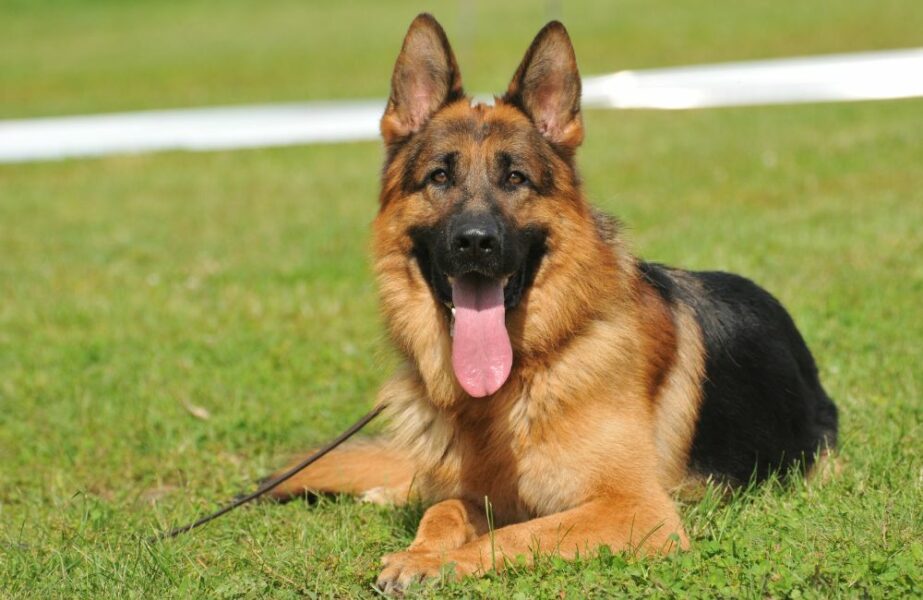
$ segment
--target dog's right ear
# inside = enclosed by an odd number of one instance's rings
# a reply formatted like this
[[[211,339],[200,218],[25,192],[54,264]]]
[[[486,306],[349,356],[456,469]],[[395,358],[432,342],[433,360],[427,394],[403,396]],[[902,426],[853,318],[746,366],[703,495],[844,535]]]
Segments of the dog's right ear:
[[[435,112],[448,103],[463,97],[460,73],[454,56],[443,28],[431,15],[424,13],[417,16],[411,24],[405,38],[393,72],[390,97],[380,125],[382,136],[387,145],[398,142],[419,131]]]

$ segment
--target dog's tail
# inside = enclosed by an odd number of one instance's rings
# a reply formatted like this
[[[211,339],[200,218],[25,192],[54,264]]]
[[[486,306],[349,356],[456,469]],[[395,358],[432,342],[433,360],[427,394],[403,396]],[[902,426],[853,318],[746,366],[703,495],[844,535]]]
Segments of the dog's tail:
[[[361,496],[364,500],[377,503],[402,504],[411,498],[411,489],[416,469],[410,455],[395,448],[384,439],[378,438],[346,443],[269,492],[267,496],[276,500],[287,500],[298,496],[322,494],[348,494]],[[287,467],[265,478],[271,479],[291,467]],[[302,457],[298,457],[290,466],[298,463]]]

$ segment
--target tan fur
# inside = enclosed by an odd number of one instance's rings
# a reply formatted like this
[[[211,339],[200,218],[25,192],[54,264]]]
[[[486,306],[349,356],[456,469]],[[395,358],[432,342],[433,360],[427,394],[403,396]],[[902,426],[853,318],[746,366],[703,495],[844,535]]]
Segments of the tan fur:
[[[592,209],[583,196],[571,159],[584,134],[579,111],[579,80],[569,39],[559,23],[542,30],[515,75],[506,95],[491,108],[463,99],[455,61],[435,20],[419,17],[413,24],[395,70],[392,97],[381,125],[389,156],[382,178],[380,209],[373,227],[374,268],[384,322],[405,363],[379,393],[391,426],[389,450],[347,449],[319,462],[278,494],[305,489],[361,493],[374,488],[376,497],[400,499],[412,492],[433,505],[424,515],[415,542],[404,552],[388,556],[378,584],[396,590],[453,562],[459,576],[502,567],[506,558],[552,552],[568,557],[594,552],[601,545],[648,553],[671,551],[688,543],[669,491],[685,480],[705,361],[701,333],[689,309],[670,307],[640,274],[613,221]],[[409,189],[407,181],[426,177],[426,154],[452,150],[471,179],[490,181],[496,152],[517,152],[531,173],[553,172],[553,187],[542,198],[512,194],[499,208],[517,227],[536,226],[547,230],[546,251],[531,287],[506,320],[515,359],[509,379],[492,397],[473,399],[466,394],[453,376],[449,312],[436,300],[414,256],[410,228],[437,224],[454,205],[429,198],[427,189]],[[408,108],[405,89],[429,88]],[[496,530],[488,533],[485,509],[489,504]],[[464,199],[476,210],[483,198]],[[432,53],[422,60],[419,47],[429,47]],[[443,94],[441,104],[425,94]]]
[[[367,499],[379,503],[403,503],[409,498],[412,480],[416,469],[406,453],[383,440],[368,440],[342,446],[268,493],[274,499],[285,499],[306,493],[345,493],[358,495],[369,494]],[[292,467],[288,467],[277,472],[272,478]],[[301,458],[292,461],[292,465],[299,463]]]
[[[828,483],[843,472],[845,466],[842,458],[834,449],[824,448],[819,454],[816,460],[806,475],[806,479],[808,484],[813,487],[819,487]]]
[[[678,304],[673,313],[677,332],[676,357],[657,402],[655,412],[655,433],[660,469],[660,482],[667,489],[673,489],[684,484],[688,476],[687,465],[691,442],[702,397],[701,384],[705,369],[705,353],[702,343],[702,336],[699,326],[688,307]]]

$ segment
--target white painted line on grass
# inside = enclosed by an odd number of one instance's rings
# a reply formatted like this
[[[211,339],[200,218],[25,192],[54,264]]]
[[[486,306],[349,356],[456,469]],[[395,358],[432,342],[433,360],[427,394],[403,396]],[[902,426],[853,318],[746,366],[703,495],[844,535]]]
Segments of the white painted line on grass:
[[[59,158],[171,150],[203,151],[373,139],[377,136],[378,124],[385,104],[381,101],[345,101],[229,107],[215,107],[67,117],[56,117],[0,121],[0,162],[20,162]]]
[[[166,150],[215,150],[376,139],[384,100],[321,102],[150,111],[115,114],[11,120],[0,120],[0,162],[17,162]],[[742,105],[891,99],[923,96],[923,48],[914,49],[620,72],[583,79],[583,104],[589,108],[685,109]]]
[[[923,96],[923,48],[913,49],[720,64],[636,71],[623,71],[611,75],[588,78],[584,80],[584,106],[606,108],[689,109],[710,107],[909,98]]]

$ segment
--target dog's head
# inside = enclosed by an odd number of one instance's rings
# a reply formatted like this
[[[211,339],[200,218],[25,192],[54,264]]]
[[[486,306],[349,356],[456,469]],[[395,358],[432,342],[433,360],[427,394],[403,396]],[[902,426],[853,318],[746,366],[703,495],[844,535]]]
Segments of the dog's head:
[[[587,248],[598,246],[592,215],[580,192],[573,156],[584,136],[580,108],[580,79],[572,45],[564,26],[554,21],[540,31],[513,77],[506,93],[491,106],[472,103],[463,92],[458,66],[442,27],[429,15],[419,15],[410,26],[393,73],[391,94],[380,126],[387,152],[375,238],[376,265],[385,314],[397,341],[420,363],[433,362],[434,377],[442,350],[448,350],[457,381],[470,396],[481,397],[495,393],[510,376],[515,351],[524,354],[540,352],[558,343],[565,330],[574,324],[581,294],[592,294],[589,284],[570,285],[562,279],[592,278],[595,274],[585,272]]]

